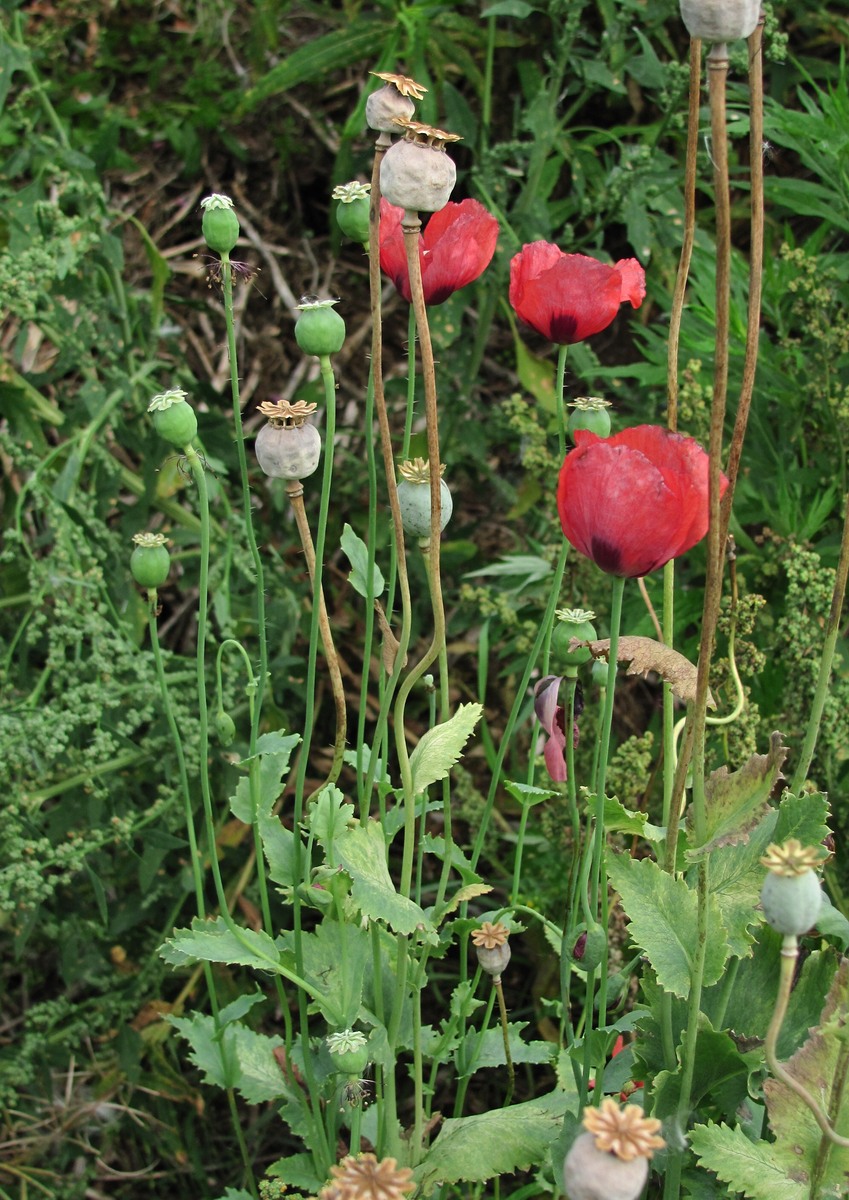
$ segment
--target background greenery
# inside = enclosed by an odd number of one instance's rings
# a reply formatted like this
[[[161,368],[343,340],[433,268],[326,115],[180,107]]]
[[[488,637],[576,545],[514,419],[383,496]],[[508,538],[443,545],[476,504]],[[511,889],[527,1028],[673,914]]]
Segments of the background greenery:
[[[197,525],[185,480],[144,419],[151,394],[183,385],[197,403],[218,532],[212,583],[216,636],[251,636],[251,575],[238,515],[220,295],[207,281],[198,200],[214,190],[235,198],[245,237],[236,254],[256,272],[237,294],[245,411],[274,396],[315,399],[318,385],[294,344],[292,305],[303,291],[339,295],[350,338],[338,361],[341,420],[328,566],[332,620],[343,633],[353,696],[363,615],[338,544],[344,522],[364,533],[366,497],[362,395],[367,368],[368,294],[364,257],[334,229],[331,186],[371,171],[362,111],[371,70],[401,69],[430,88],[420,116],[461,134],[457,196],[475,195],[498,215],[503,232],[489,273],[432,314],[441,374],[442,446],[456,506],[443,554],[456,697],[486,699],[483,742],[457,779],[460,816],[474,825],[492,756],[536,629],[559,536],[552,500],[558,463],[551,456],[553,357],[535,334],[516,329],[505,301],[510,256],[537,237],[612,260],[635,253],[647,267],[648,302],[570,354],[566,389],[599,392],[616,402],[620,423],[663,420],[668,308],[679,252],[687,42],[672,0],[505,0],[501,3],[301,3],[174,0],[157,4],[35,0],[3,4],[0,43],[0,454],[3,460],[0,625],[0,781],[5,799],[0,890],[4,953],[0,1034],[0,1183],[6,1196],[220,1196],[237,1160],[219,1097],[199,1088],[165,1015],[202,992],[198,976],[175,976],[155,951],[193,907],[171,741],[160,710],[142,603],[127,571],[132,534],[165,521],[177,567],[162,595],[161,633],[190,756],[196,736],[192,707]],[[751,706],[720,747],[734,766],[777,727],[794,750],[805,721],[837,551],[849,432],[849,92],[845,61],[849,21],[808,0],[767,6],[767,246],[761,362],[734,527],[744,614],[738,650]],[[270,720],[299,727],[305,574],[281,493],[256,479],[256,520],[268,564],[273,693]],[[713,299],[709,145],[699,157],[700,222],[682,343],[682,429],[705,435],[712,373]],[[656,794],[632,783],[646,774],[659,697],[653,682],[627,679],[620,693],[615,789],[626,804],[653,807]],[[735,233],[731,389],[742,364],[746,267],[744,53],[735,51],[731,81]],[[813,777],[832,795],[840,839],[849,747],[849,666],[841,653]],[[556,913],[564,850],[564,813],[542,808],[529,837],[526,903]],[[252,918],[250,851],[239,823],[221,818],[217,851],[246,921]],[[526,938],[527,968],[510,1010],[544,1029],[552,956]],[[386,317],[389,393],[400,424],[406,390],[406,305],[389,296]],[[490,878],[509,883],[516,812],[505,796],[488,849]],[[247,1115],[258,1168],[286,1151],[272,1106]],[[563,601],[607,611],[590,569],[571,564]],[[678,606],[678,639],[685,652],[695,636],[696,590]],[[232,788],[239,743],[219,753],[220,812]],[[633,588],[624,620],[629,633],[650,633],[649,619]],[[247,701],[225,675],[227,707],[243,728]],[[582,747],[591,746],[595,703],[588,693]],[[224,999],[244,991],[245,980],[222,973]],[[250,1015],[274,1030],[272,1005]],[[530,752],[527,734],[517,740],[517,761]],[[697,554],[683,568],[699,579]]]

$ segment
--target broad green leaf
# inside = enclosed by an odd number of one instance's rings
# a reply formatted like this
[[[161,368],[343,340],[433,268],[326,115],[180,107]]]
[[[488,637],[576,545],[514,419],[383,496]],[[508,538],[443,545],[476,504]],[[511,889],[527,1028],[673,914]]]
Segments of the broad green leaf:
[[[313,1156],[308,1153],[291,1154],[278,1160],[266,1168],[266,1175],[280,1180],[308,1194],[317,1194],[325,1181],[316,1176]]]
[[[749,835],[745,843],[723,846],[712,851],[709,881],[710,890],[716,899],[728,937],[728,943],[731,954],[736,957],[747,957],[756,938],[751,928],[761,923],[762,918],[758,907],[765,870],[759,862],[773,836],[778,813],[770,808],[765,817]]]
[[[503,1033],[500,1027],[494,1026],[484,1031],[470,1030],[456,1053],[458,1074],[463,1075],[480,1069],[504,1066],[506,1062]],[[545,1041],[524,1041],[520,1035],[527,1026],[527,1022],[508,1023],[508,1033],[511,1056],[514,1063],[542,1064],[551,1063],[558,1051],[558,1043]]]
[[[274,1054],[275,1049],[286,1046],[282,1037],[270,1037],[257,1033],[243,1025],[233,1023],[225,1027],[217,1039],[214,1019],[210,1015],[196,1013],[187,1018],[168,1017],[169,1021],[191,1045],[190,1059],[204,1072],[206,1082],[223,1087],[235,1087],[249,1103],[263,1103],[289,1094],[290,1090],[283,1072]]]
[[[341,547],[351,563],[352,569],[348,578],[353,588],[366,599],[371,600],[381,596],[385,588],[385,580],[376,563],[372,563],[371,583],[369,584],[368,548],[363,540],[357,535],[349,524],[345,522],[341,539]]]
[[[325,850],[330,865],[334,865],[334,840],[343,833],[354,816],[354,805],[345,802],[342,792],[333,785],[327,785],[320,792],[310,807],[307,823],[312,833]]]
[[[624,855],[611,855],[608,860],[608,874],[612,885],[621,895],[624,909],[630,920],[629,933],[634,942],[645,950],[661,985],[682,999],[688,996],[698,940],[696,894],[682,878],[665,872],[651,859],[636,860]],[[725,933],[715,898],[708,896],[708,935],[704,973],[705,987],[720,979],[728,953]]]
[[[724,1099],[733,1090],[734,1100],[731,1106],[732,1114],[747,1097],[749,1065],[729,1035],[713,1029],[704,1014],[700,1014],[696,1046],[694,1072],[691,1087],[691,1104],[695,1109],[706,1095],[714,1095],[720,1091]],[[680,1073],[663,1070],[655,1076],[653,1087],[654,1096],[652,1113],[662,1120],[675,1114],[679,1107],[681,1084]],[[680,1064],[682,1053],[680,1047],[676,1053]]]
[[[176,929],[174,936],[165,942],[159,951],[161,957],[173,965],[182,966],[195,961],[218,962],[250,966],[263,971],[275,970],[280,960],[280,954],[274,942],[266,933],[242,927],[236,932],[230,930],[221,917],[210,920],[195,919],[190,929]]]
[[[565,1113],[576,1104],[577,1098],[558,1091],[534,1100],[468,1117],[446,1120],[439,1134],[414,1174],[422,1195],[429,1195],[438,1180],[448,1184],[462,1181],[479,1182],[519,1170],[529,1170],[544,1160],[551,1145],[558,1135]]]
[[[817,846],[830,834],[827,822],[829,811],[827,796],[819,792],[806,793],[798,796],[787,790],[780,800],[777,820],[772,840],[782,844],[792,837],[797,838],[803,845]]]
[[[451,718],[429,730],[424,734],[410,756],[410,767],[413,778],[413,792],[418,793],[424,791],[429,785],[446,777],[453,765],[457,762],[483,711],[482,705],[475,703],[461,704]]]
[[[462,887],[441,906],[438,910],[434,910],[434,918],[440,922],[448,915],[457,909],[460,905],[478,897],[487,894],[493,890],[493,886],[481,883],[472,883]]]
[[[352,878],[352,899],[364,916],[384,922],[397,933],[409,934],[418,930],[435,936],[434,928],[419,905],[396,891],[387,867],[384,835],[379,822],[370,819],[365,825],[358,824],[344,831],[334,843],[340,863]]]
[[[295,887],[302,881],[296,869],[295,844],[295,833],[287,828],[273,811],[260,815],[258,822],[259,831],[269,869],[268,874],[270,879],[284,887]],[[303,852],[300,857],[300,863],[304,862]]]
[[[843,960],[833,979],[818,1025],[804,1044],[783,1066],[789,1075],[812,1095],[829,1115],[833,1128],[842,1137],[849,1135],[849,1094],[844,1087],[847,1068],[846,1025],[849,1015],[849,962]],[[781,1080],[770,1078],[763,1084],[770,1125],[776,1136],[775,1155],[788,1173],[812,1175],[819,1158],[823,1141],[822,1133],[807,1105]],[[821,1172],[819,1196],[826,1197],[845,1196],[849,1163],[849,1149],[832,1145]]]
[[[250,764],[259,757],[258,771],[256,813],[251,794],[250,776],[244,776],[238,782],[235,795],[230,798],[230,808],[234,816],[246,824],[253,824],[256,817],[268,814],[276,802],[282,789],[282,778],[288,769],[291,752],[301,740],[298,734],[286,735],[281,731],[262,735],[257,740],[256,752],[243,760],[242,764]]]
[[[647,814],[627,809],[617,798],[605,796],[603,812],[604,827],[607,832],[622,832],[635,835],[656,843],[664,840],[666,832],[665,828],[651,824],[648,820]],[[582,798],[588,811],[595,813],[596,796],[582,788]]]
[[[370,944],[367,930],[358,925],[344,924],[325,918],[313,933],[305,933],[301,937],[305,979],[314,985],[321,998],[317,1003],[330,1025],[349,1029],[358,1018],[362,999],[364,974],[370,955]]]
[[[766,755],[754,755],[736,772],[730,774],[724,766],[711,774],[705,785],[706,819],[705,842],[685,852],[687,859],[694,863],[719,847],[743,843],[769,810],[769,800],[788,750],[781,743],[781,734],[773,733],[770,740],[770,749]]]
[[[741,1130],[724,1125],[709,1124],[695,1126],[690,1133],[690,1143],[702,1166],[711,1171],[734,1192],[741,1192],[751,1200],[808,1200],[809,1189],[804,1181],[790,1179],[777,1158],[776,1146],[763,1141],[751,1142]]]
[[[219,1017],[219,1024],[224,1025],[240,1019],[252,1008],[266,999],[265,994],[258,990],[251,994],[243,994],[220,1010]]]
[[[480,877],[472,867],[470,861],[459,846],[452,841],[447,847],[444,837],[427,833],[423,840],[423,849],[425,853],[432,853],[442,861],[449,857],[451,868],[459,874],[464,885],[472,885],[482,882]],[[441,810],[442,801],[426,803],[425,810],[426,812]],[[384,829],[389,833],[392,825],[388,822],[384,822]],[[421,805],[416,805],[418,811]]]
[[[282,756],[286,759],[282,769],[288,766],[288,761],[292,751],[302,741],[298,733],[286,734],[284,730],[280,730],[260,735],[257,739],[255,753],[247,756],[240,761],[245,764],[258,755],[271,755]]]

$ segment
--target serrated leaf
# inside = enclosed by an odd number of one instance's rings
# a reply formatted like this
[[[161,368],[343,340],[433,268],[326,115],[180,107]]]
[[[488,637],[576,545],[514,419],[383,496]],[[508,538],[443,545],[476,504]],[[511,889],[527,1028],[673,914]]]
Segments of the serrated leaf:
[[[608,832],[625,832],[656,843],[664,840],[666,833],[665,828],[651,824],[648,820],[647,814],[627,809],[617,798],[605,796],[603,810],[604,829]],[[582,787],[582,797],[589,812],[595,813],[596,796]]]
[[[250,966],[263,971],[275,970],[279,964],[280,956],[273,940],[264,932],[242,927],[237,933],[230,930],[221,917],[210,920],[195,918],[190,929],[176,929],[173,937],[167,940],[159,950],[160,956],[172,965],[181,966],[197,961],[218,962]]]
[[[423,1195],[429,1195],[436,1182],[453,1183],[462,1181],[479,1182],[518,1170],[527,1170],[544,1160],[550,1145],[556,1139],[566,1111],[576,1103],[576,1097],[558,1091],[534,1100],[468,1117],[446,1120],[439,1134],[413,1175]]]
[[[429,730],[424,734],[410,756],[410,767],[413,778],[413,792],[420,793],[433,783],[446,777],[453,765],[457,762],[483,711],[482,705],[477,702],[460,705],[451,718]]]
[[[751,1142],[741,1130],[722,1124],[696,1125],[690,1132],[691,1147],[699,1159],[702,1166],[711,1171],[735,1192],[742,1192],[751,1200],[807,1200],[809,1190],[803,1182],[790,1179],[776,1157],[776,1146],[762,1141]]]
[[[268,878],[284,887],[294,887],[302,881],[296,867],[295,833],[287,828],[274,813],[260,814],[258,826],[268,866]],[[304,863],[304,855],[302,851],[299,862]]]
[[[387,923],[396,933],[409,934],[417,930],[435,936],[434,928],[421,907],[397,892],[391,878],[386,861],[385,839],[381,826],[376,820],[369,820],[365,825],[359,824],[347,829],[336,839],[335,846],[339,861],[352,879],[351,898],[365,917]]]
[[[780,733],[772,733],[770,740],[770,749],[766,755],[754,755],[733,774],[724,766],[713,772],[705,783],[706,829],[705,841],[699,846],[694,846],[685,853],[688,861],[695,862],[711,853],[717,848],[746,842],[750,834],[768,812],[770,795],[781,774],[781,768],[788,750],[782,745]]]
[[[504,786],[508,793],[524,807],[531,807],[555,796],[557,793],[551,789],[541,788],[513,781],[505,781]]]
[[[469,884],[460,888],[438,911],[438,920],[442,921],[445,917],[458,908],[461,904],[480,896],[487,894],[493,890],[492,886],[482,883]]]
[[[849,1094],[844,1087],[847,1065],[846,1024],[849,1019],[849,961],[843,960],[833,979],[818,1025],[804,1044],[784,1065],[785,1071],[812,1096],[829,1115],[832,1126],[839,1136],[846,1137],[849,1133]],[[772,1078],[765,1082],[764,1089],[770,1125],[776,1136],[775,1154],[788,1173],[811,1175],[820,1157],[823,1135],[810,1110],[797,1094],[781,1080]],[[845,1196],[849,1163],[849,1149],[832,1145],[821,1169],[819,1196],[826,1197]]]
[[[284,770],[292,753],[302,739],[298,733],[287,734],[284,730],[261,734],[257,739],[255,752],[241,760],[242,765],[248,763],[254,758],[260,755],[275,755],[285,757]]]
[[[220,1030],[220,1037],[216,1036],[215,1021],[210,1015],[196,1013],[187,1018],[169,1017],[169,1022],[191,1045],[190,1059],[204,1072],[205,1081],[221,1087],[235,1087],[249,1103],[262,1103],[290,1094],[289,1086],[274,1054],[275,1049],[285,1046],[284,1039],[260,1034],[243,1025],[232,1023]]]
[[[829,812],[827,796],[819,792],[806,793],[800,796],[785,790],[780,801],[773,840],[782,844],[792,837],[797,838],[803,846],[818,846],[830,833],[827,823]]]
[[[251,776],[244,776],[238,782],[235,794],[230,799],[230,810],[236,818],[246,824],[253,824],[257,817],[270,812],[282,792],[282,777],[288,769],[291,753],[301,739],[298,734],[286,735],[282,731],[263,735],[257,741],[256,753],[243,760],[242,764],[249,764],[259,757],[256,804],[256,813],[251,792]]]
[[[503,1035],[501,1027],[493,1027],[484,1031],[470,1030],[458,1049],[456,1055],[458,1074],[463,1075],[484,1068],[500,1067],[506,1064]],[[520,1035],[527,1026],[527,1022],[508,1023],[508,1032],[511,1056],[514,1063],[539,1064],[552,1062],[558,1051],[558,1043],[545,1041],[524,1041]]]
[[[385,588],[385,580],[376,563],[371,563],[371,580],[369,584],[369,554],[367,545],[355,532],[349,524],[345,523],[340,543],[343,551],[350,561],[352,569],[347,578],[356,592],[368,600],[372,600],[382,595]]]
[[[257,1004],[263,1002],[266,998],[263,992],[258,990],[251,994],[243,994],[221,1009],[219,1015],[219,1025],[226,1025],[241,1018]]]
[[[631,675],[654,672],[670,685],[675,696],[686,703],[695,699],[697,667],[678,651],[654,639],[641,636],[626,636],[619,639],[617,657],[618,663],[628,664],[626,674]],[[569,646],[587,646],[594,658],[609,661],[610,643],[609,639],[586,642],[574,638]],[[715,708],[715,703],[709,693],[708,698],[708,707]]]
[[[291,1154],[280,1159],[266,1168],[266,1175],[280,1180],[309,1194],[317,1194],[321,1188],[324,1181],[316,1175],[313,1156],[308,1153]]]
[[[325,850],[330,864],[334,865],[333,848],[335,839],[343,833],[354,816],[354,805],[346,802],[343,793],[333,784],[324,787],[311,805],[307,822],[309,829]]]
[[[666,873],[651,859],[636,860],[624,855],[611,855],[606,863],[611,884],[621,895],[624,909],[630,920],[629,933],[634,942],[645,950],[662,986],[683,999],[688,996],[698,940],[697,915],[697,896],[682,877]],[[728,953],[725,933],[715,899],[708,896],[708,935],[703,981],[707,987],[720,978]]]
[[[362,1001],[363,985],[366,965],[370,958],[370,942],[367,930],[361,927],[326,919],[313,932],[303,934],[301,939],[305,979],[314,984],[320,998],[317,1002],[329,1025],[349,1029],[357,1019]]]

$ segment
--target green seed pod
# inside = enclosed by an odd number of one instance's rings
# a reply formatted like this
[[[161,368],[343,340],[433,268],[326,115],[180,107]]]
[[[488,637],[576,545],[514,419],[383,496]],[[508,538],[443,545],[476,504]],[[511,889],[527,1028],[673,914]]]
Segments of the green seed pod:
[[[592,680],[597,686],[605,688],[609,685],[610,667],[609,663],[602,659],[598,659],[593,662],[591,673]]]
[[[182,449],[189,445],[197,432],[197,419],[194,411],[185,399],[186,394],[182,389],[174,388],[153,397],[148,405],[148,412],[152,414],[153,422],[158,434],[165,440]]]
[[[418,538],[429,538],[431,528],[431,507],[429,463],[417,457],[415,460],[402,463],[399,470],[402,477],[398,484],[397,493],[402,522],[405,533]],[[440,530],[444,530],[453,513],[453,498],[444,480],[440,480]],[[444,470],[444,466],[440,466],[440,473]]]
[[[233,202],[229,197],[219,194],[213,194],[200,202],[203,209],[202,232],[209,248],[223,256],[228,255],[236,245],[240,232],[240,225],[233,208]]]
[[[369,1063],[369,1050],[366,1037],[360,1032],[349,1029],[327,1036],[326,1043],[330,1058],[336,1071],[355,1078],[362,1075]]]
[[[295,326],[295,337],[299,346],[305,353],[322,357],[339,352],[343,346],[346,334],[345,322],[342,317],[331,307],[339,301],[331,300],[320,301],[310,296],[304,296],[298,306],[300,314]]]
[[[147,589],[155,589],[164,585],[170,571],[170,557],[163,534],[140,533],[133,536],[135,546],[130,559],[130,569],[136,583]]]
[[[570,642],[574,639],[580,639],[584,641],[595,641],[597,637],[596,629],[591,623],[595,615],[592,611],[577,609],[565,609],[556,611],[557,620],[552,633],[551,646],[551,661],[553,670],[568,675],[568,669],[584,664],[591,659],[591,650],[585,646],[570,650]]]
[[[577,399],[571,405],[572,410],[568,419],[567,428],[570,435],[574,435],[576,430],[587,430],[601,437],[609,436],[611,429],[611,419],[609,411],[610,403],[598,397],[586,397]]]
[[[215,734],[220,745],[224,747],[231,745],[235,737],[236,729],[233,719],[222,708],[216,715],[214,723]]]
[[[761,903],[767,922],[783,936],[799,936],[807,932],[815,923],[820,912],[823,896],[818,876],[813,868],[823,860],[819,848],[801,846],[797,839],[789,839],[783,846],[771,844],[760,862],[769,869],[761,891]]]
[[[337,223],[342,232],[352,240],[364,245],[368,245],[369,237],[370,184],[352,182],[335,187],[331,196],[339,201],[336,210]]]

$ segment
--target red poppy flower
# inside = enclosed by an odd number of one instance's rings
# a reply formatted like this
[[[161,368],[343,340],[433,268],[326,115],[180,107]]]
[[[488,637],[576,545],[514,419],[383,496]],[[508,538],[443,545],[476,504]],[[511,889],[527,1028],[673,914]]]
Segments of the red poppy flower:
[[[419,240],[419,252],[425,301],[430,306],[442,303],[456,291],[477,279],[489,264],[493,256],[499,228],[497,220],[475,199],[467,199],[460,202],[450,202],[430,217]],[[391,279],[402,296],[410,303],[411,295],[404,236],[400,224],[405,211],[381,198],[380,249],[381,268]]]
[[[512,258],[509,294],[510,303],[519,317],[551,342],[562,345],[575,344],[610,326],[624,300],[637,309],[646,295],[644,270],[635,259],[624,259],[610,267],[589,256],[564,253],[555,245],[542,241],[524,245],[521,252]]]
[[[636,426],[606,439],[581,430],[575,432],[576,447],[565,458],[559,477],[557,504],[564,535],[573,546],[608,574],[630,578],[644,576],[693,547],[708,530],[708,455],[695,440],[657,426]],[[722,475],[721,494],[727,489],[728,480]]]
[[[564,707],[558,704],[558,695],[563,676],[545,676],[538,681],[534,689],[534,702],[535,714],[547,736],[543,752],[545,765],[551,779],[556,782],[567,781],[567,767],[565,755],[566,742],[565,723],[566,715]],[[578,717],[583,710],[583,700],[582,693],[576,692],[574,707],[574,716]],[[579,729],[576,719],[573,723],[573,748],[577,748],[579,739]]]

